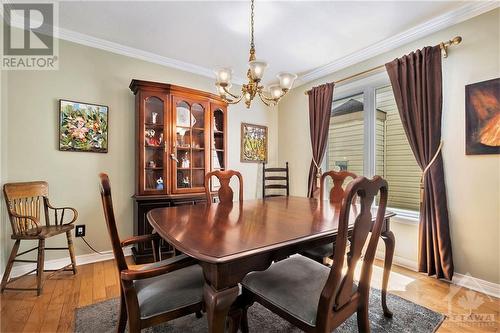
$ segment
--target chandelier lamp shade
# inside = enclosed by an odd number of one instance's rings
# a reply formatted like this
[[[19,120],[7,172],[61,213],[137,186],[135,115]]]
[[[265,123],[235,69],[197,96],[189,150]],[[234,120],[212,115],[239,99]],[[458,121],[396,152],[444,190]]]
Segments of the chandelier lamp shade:
[[[215,71],[216,77],[216,85],[218,93],[224,101],[230,104],[236,104],[243,100],[249,109],[253,100],[257,95],[266,106],[276,105],[279,101],[292,87],[297,75],[290,73],[283,72],[276,75],[280,83],[271,85],[267,89],[260,83],[268,65],[265,61],[257,60],[255,54],[254,31],[254,0],[251,0],[251,14],[250,18],[251,34],[250,46],[247,76],[249,82],[242,85],[241,91],[241,95],[236,95],[230,92],[232,75],[233,73],[231,68],[225,67],[220,68]]]

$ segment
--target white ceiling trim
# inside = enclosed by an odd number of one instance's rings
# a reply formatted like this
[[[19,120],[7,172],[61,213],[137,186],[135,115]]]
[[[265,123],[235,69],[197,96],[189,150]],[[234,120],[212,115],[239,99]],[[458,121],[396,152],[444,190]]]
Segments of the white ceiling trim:
[[[215,75],[214,70],[179,60],[163,56],[153,53],[120,44],[84,34],[67,29],[61,28],[57,28],[56,33],[60,39],[99,49],[126,56],[138,59],[168,67],[210,78],[215,79]],[[241,85],[243,81],[241,78],[233,77],[234,82]]]
[[[358,63],[397,48],[431,34],[499,7],[500,2],[494,1],[476,1],[468,4],[432,19],[426,22],[394,36],[355,52],[323,66],[317,68],[307,73],[302,75],[297,79],[295,87],[297,87]],[[450,36],[451,39],[456,36]]]

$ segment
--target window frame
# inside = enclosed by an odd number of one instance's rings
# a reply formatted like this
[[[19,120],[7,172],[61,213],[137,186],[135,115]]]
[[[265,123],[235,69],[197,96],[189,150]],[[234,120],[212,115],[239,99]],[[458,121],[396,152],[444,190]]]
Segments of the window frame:
[[[332,103],[332,110],[334,101],[358,95],[363,93],[364,133],[364,138],[363,171],[364,175],[371,178],[375,175],[376,163],[376,90],[391,85],[391,83],[386,71],[383,70],[378,73],[370,75],[349,83],[343,84],[335,88]],[[412,222],[419,223],[420,212],[416,210],[410,210],[390,207],[386,207],[390,210],[397,214],[399,217]],[[329,157],[328,146],[321,166],[323,170],[327,170]]]

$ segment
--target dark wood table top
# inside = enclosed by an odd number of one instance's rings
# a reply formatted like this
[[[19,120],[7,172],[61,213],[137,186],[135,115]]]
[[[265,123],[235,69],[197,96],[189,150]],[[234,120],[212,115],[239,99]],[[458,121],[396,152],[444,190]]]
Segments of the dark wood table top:
[[[236,202],[230,205],[213,203],[209,205],[205,204],[191,205],[153,209],[147,215],[148,220],[158,233],[178,249],[192,257],[210,263],[221,263],[263,252],[279,247],[336,234],[340,209],[340,205],[333,205],[327,202],[320,206],[317,199],[298,197],[276,197],[263,200],[248,200],[240,204]],[[351,217],[355,215],[358,208],[353,206]],[[386,211],[386,218],[393,216],[392,212]],[[354,223],[354,218],[350,218],[350,223]],[[372,218],[375,219],[375,210]]]

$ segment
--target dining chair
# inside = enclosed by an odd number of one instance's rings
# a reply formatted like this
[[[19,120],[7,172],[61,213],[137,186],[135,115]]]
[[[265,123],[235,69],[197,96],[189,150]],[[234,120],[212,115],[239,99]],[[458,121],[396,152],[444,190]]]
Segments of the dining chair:
[[[122,248],[126,246],[140,242],[146,242],[150,241],[158,244],[160,237],[155,233],[148,235],[135,236],[120,242],[113,208],[110,183],[107,175],[101,172],[100,177],[101,186],[100,190],[103,208],[108,231],[111,241],[116,264],[120,277],[120,307],[117,331],[124,332],[128,318],[129,332],[136,333],[143,329],[196,312],[196,318],[201,318],[204,279],[201,268],[195,260],[185,255],[181,255],[168,259],[139,266],[133,269],[128,267]],[[158,246],[153,245],[153,249],[158,249]],[[155,254],[155,261],[159,256]]]
[[[348,178],[354,179],[358,176],[352,172],[344,171],[328,171],[323,173],[320,180],[320,204],[324,204],[324,195],[326,191],[326,181],[329,176],[332,179],[333,185],[329,193],[329,202],[332,204],[341,204],[345,196],[345,192],[343,186]],[[327,244],[311,249],[305,250],[302,254],[320,263],[326,264],[328,260],[333,258],[335,243],[331,244]]]
[[[266,168],[266,164],[264,161],[263,166],[263,179],[262,188],[263,198],[273,197],[280,196],[289,196],[289,172],[288,161],[284,168],[276,167]],[[277,194],[276,191],[284,191],[284,194]],[[268,193],[270,189],[273,192]]]
[[[353,314],[357,312],[358,332],[370,332],[368,310],[371,274],[376,248],[383,224],[388,194],[388,183],[378,175],[371,180],[360,176],[347,185],[346,194],[340,210],[337,240],[335,246],[334,263],[333,267],[327,267],[301,255],[295,255],[289,258],[275,263],[268,269],[261,272],[251,272],[243,279],[241,301],[243,305],[241,326],[242,332],[248,332],[247,308],[257,302],[306,332],[330,332],[344,322]],[[356,266],[362,255],[362,251],[367,240],[369,241],[363,257],[359,282],[355,282],[354,273]],[[380,196],[375,223],[373,225],[371,207],[378,192]],[[352,226],[352,242],[349,255],[345,257],[348,233]],[[352,207],[351,202],[356,194],[359,198],[360,206]],[[344,261],[348,264],[343,273]]]
[[[239,171],[231,170],[217,170],[207,173],[205,176],[205,189],[207,202],[210,203],[213,201],[212,194],[210,190],[210,181],[213,175],[219,180],[220,186],[217,192],[217,195],[221,203],[232,203],[233,201],[234,193],[229,184],[232,177],[235,176],[239,179],[239,202],[242,203],[243,201],[243,180],[242,176]]]
[[[47,182],[41,181],[6,183],[3,188],[8,214],[12,229],[11,239],[15,240],[1,283],[1,293],[5,290],[36,290],[39,296],[43,290],[43,272],[52,272],[47,278],[60,271],[72,271],[75,275],[77,271],[71,231],[78,216],[77,210],[70,207],[55,207],[50,204],[48,197],[49,186]],[[72,263],[56,270],[44,270],[44,264],[45,250],[68,250]],[[35,272],[37,276],[37,288],[19,288],[7,287],[8,283]],[[22,275],[9,280],[10,275],[14,262],[36,263],[36,268]],[[64,233],[66,234],[68,247],[58,247],[50,248],[45,246],[46,239]],[[38,246],[22,252],[18,254],[21,240],[38,241]],[[38,252],[37,260],[25,260],[16,258],[35,250]],[[65,215],[68,216],[67,211],[72,212],[72,219],[65,221]],[[42,217],[41,210],[43,205],[44,226],[41,221]]]

